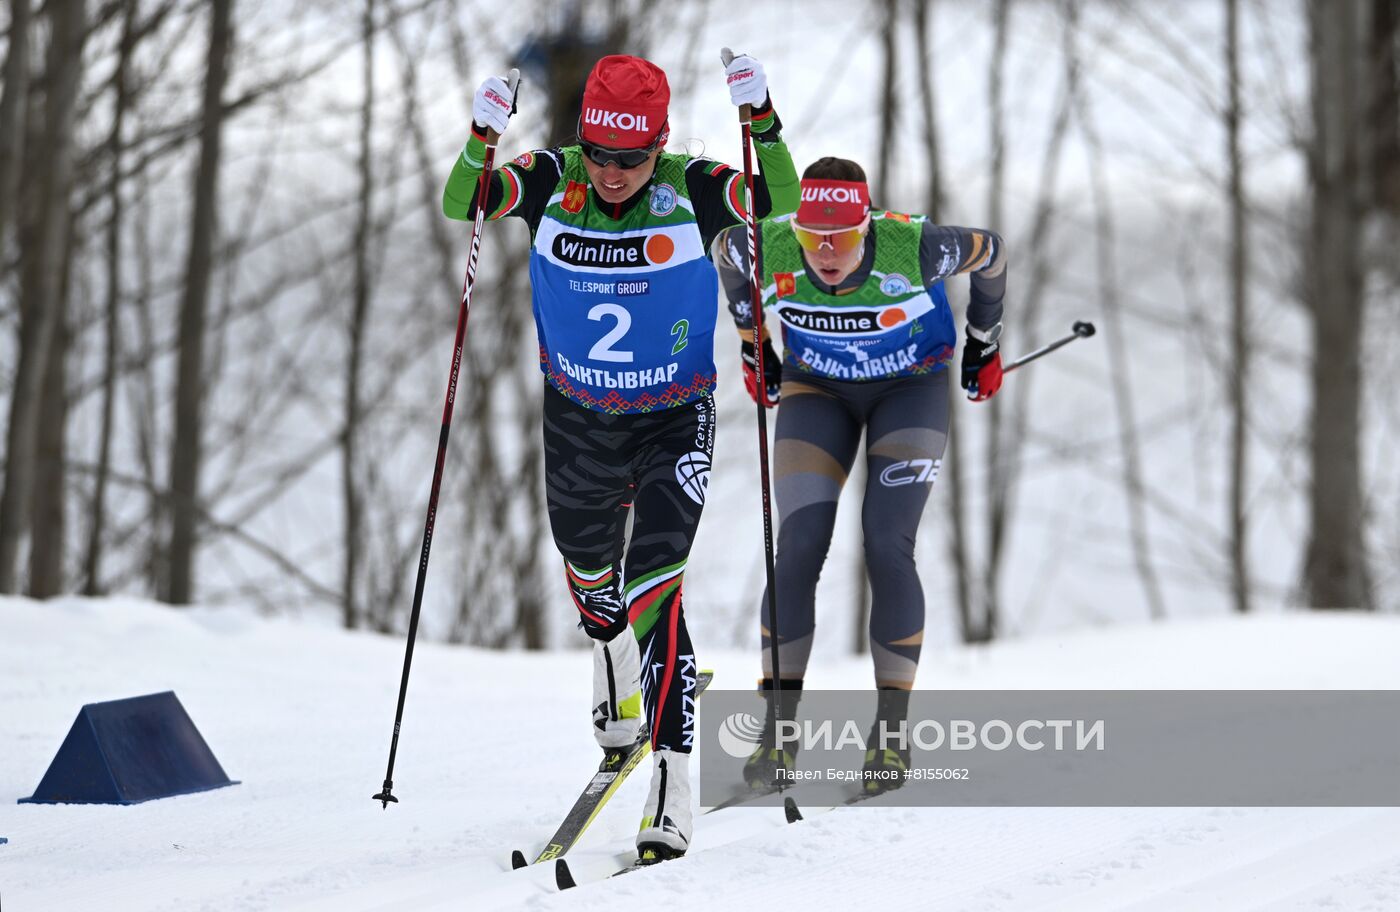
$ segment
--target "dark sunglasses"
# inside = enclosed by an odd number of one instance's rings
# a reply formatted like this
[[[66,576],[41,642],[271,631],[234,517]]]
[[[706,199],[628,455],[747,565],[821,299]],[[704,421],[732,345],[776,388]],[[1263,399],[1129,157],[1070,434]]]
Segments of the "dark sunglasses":
[[[581,150],[592,162],[602,167],[613,164],[622,169],[627,170],[633,169],[643,164],[657,147],[655,143],[643,149],[610,149],[580,140]]]

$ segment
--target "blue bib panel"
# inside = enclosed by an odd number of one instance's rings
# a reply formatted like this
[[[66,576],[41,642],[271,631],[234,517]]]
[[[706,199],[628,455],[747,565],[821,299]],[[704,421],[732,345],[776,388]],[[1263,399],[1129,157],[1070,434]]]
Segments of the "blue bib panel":
[[[613,414],[642,413],[684,405],[712,392],[716,379],[712,342],[717,315],[718,278],[705,253],[690,201],[684,193],[682,156],[663,155],[649,197],[616,222],[598,211],[592,189],[566,172],[537,229],[529,261],[542,370],[558,392],[585,407]],[[662,179],[679,173],[680,186]]]

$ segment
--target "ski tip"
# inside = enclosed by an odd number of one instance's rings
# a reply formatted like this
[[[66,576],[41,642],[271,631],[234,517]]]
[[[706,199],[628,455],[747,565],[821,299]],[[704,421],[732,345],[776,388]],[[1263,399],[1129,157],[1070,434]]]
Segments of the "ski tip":
[[[514,871],[522,868],[528,866],[527,860],[521,850],[516,849],[512,851],[511,860],[511,866]]]
[[[567,862],[562,858],[556,859],[555,868],[555,876],[556,884],[559,890],[567,890],[576,886],[576,882],[569,869]]]
[[[804,819],[794,799],[790,796],[784,798],[784,811],[786,819],[789,824],[798,822]]]

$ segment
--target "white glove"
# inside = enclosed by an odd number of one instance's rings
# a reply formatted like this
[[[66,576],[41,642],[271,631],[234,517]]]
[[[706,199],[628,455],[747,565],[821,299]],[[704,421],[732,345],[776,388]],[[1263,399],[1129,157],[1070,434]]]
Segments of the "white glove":
[[[514,107],[514,96],[506,81],[500,77],[492,76],[483,81],[476,91],[473,102],[473,118],[475,122],[493,130],[498,134],[504,133],[510,116]]]
[[[742,55],[734,57],[726,67],[726,75],[732,102],[735,106],[750,105],[756,107],[764,103],[768,95],[766,76],[762,64],[751,56]]]

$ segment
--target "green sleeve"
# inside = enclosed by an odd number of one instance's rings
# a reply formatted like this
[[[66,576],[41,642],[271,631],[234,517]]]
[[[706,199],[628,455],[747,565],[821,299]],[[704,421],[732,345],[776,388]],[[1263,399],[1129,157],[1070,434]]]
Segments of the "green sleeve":
[[[484,162],[486,146],[483,138],[473,129],[471,136],[463,150],[456,160],[444,190],[443,199],[443,212],[448,218],[468,220],[475,216],[475,203]],[[499,180],[499,176],[493,175],[493,183]]]
[[[754,145],[759,163],[771,202],[771,209],[767,217],[771,218],[796,212],[800,201],[800,181],[791,155],[784,141],[778,138],[770,142],[756,137]]]

